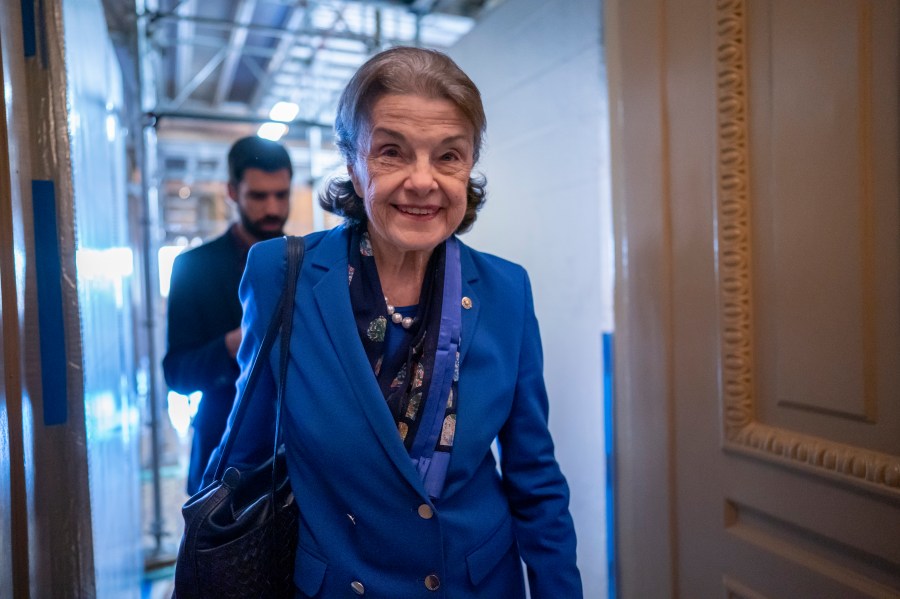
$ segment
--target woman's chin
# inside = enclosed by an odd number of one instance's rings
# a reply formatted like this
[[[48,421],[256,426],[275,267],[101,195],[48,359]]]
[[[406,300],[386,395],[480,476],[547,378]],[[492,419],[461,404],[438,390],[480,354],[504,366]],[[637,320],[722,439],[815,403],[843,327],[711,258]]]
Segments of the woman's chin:
[[[395,252],[419,252],[430,253],[436,247],[445,240],[444,238],[436,239],[418,240],[404,240],[393,243],[389,242]]]
[[[453,233],[444,227],[405,227],[389,229],[380,240],[390,251],[405,252],[430,252],[449,237]],[[378,250],[378,241],[374,241],[376,254]],[[372,235],[370,227],[370,236],[380,237],[376,234]]]

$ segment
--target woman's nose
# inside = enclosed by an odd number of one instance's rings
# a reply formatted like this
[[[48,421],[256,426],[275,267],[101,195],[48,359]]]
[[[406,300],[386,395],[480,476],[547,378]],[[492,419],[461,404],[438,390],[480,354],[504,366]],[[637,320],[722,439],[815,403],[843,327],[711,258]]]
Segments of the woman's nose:
[[[437,187],[436,182],[434,178],[433,167],[429,159],[421,159],[414,162],[407,180],[408,189],[420,195],[425,195]]]

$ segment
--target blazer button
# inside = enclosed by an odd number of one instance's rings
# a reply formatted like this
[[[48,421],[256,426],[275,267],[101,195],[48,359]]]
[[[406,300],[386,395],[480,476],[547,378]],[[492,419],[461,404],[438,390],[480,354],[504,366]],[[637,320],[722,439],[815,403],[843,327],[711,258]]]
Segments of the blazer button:
[[[440,581],[437,575],[432,574],[425,577],[425,585],[428,590],[432,591],[436,591],[440,586]]]
[[[354,593],[361,596],[365,594],[365,590],[364,586],[361,582],[357,581],[353,581],[350,586]]]
[[[431,519],[434,514],[433,509],[427,504],[423,504],[419,506],[417,511],[419,516],[423,519]]]

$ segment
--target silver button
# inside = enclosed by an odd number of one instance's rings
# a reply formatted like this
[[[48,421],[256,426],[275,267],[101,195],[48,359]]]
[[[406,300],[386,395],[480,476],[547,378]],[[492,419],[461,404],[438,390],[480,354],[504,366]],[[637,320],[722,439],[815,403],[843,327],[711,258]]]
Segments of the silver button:
[[[431,519],[434,514],[433,509],[427,504],[423,504],[419,506],[417,511],[419,516],[423,519]]]
[[[428,590],[432,591],[436,591],[440,586],[440,581],[437,575],[432,574],[425,577],[425,585]]]
[[[357,581],[353,581],[350,586],[355,593],[360,596],[365,594],[365,587],[361,582]]]
[[[353,514],[347,513],[346,515],[350,521],[352,525],[356,526],[356,520]]]

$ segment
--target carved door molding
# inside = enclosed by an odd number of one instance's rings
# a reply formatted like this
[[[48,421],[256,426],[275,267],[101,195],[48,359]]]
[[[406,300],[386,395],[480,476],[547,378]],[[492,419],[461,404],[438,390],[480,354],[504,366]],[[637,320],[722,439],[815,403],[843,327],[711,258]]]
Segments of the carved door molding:
[[[718,123],[717,171],[718,251],[721,339],[722,350],[720,368],[723,408],[723,432],[725,449],[900,497],[900,457],[877,452],[766,424],[758,420],[756,414],[753,284],[752,220],[753,199],[750,177],[746,11],[746,0],[719,0],[717,4],[717,101]],[[872,17],[867,3],[861,2],[860,28],[868,27]],[[871,72],[871,64],[861,64],[861,78]],[[862,51],[859,60],[871,62],[871,53]],[[860,145],[864,152],[868,146],[864,138]],[[866,90],[866,81],[861,81],[861,89]]]

